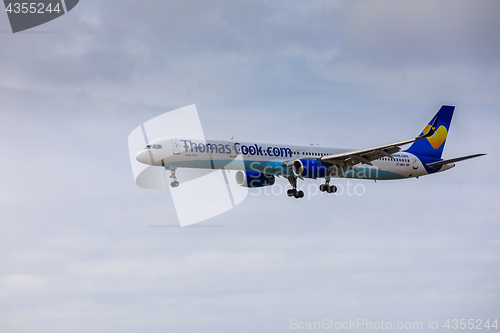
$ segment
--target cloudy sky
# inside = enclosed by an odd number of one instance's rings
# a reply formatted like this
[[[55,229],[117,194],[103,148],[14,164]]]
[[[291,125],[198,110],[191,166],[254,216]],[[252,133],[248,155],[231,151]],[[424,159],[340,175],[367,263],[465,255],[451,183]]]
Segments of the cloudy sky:
[[[500,319],[500,210],[498,204],[500,177],[491,166],[499,165],[498,149],[500,121],[500,1],[236,1],[200,0],[180,2],[164,1],[83,0],[68,14],[24,33],[11,34],[7,15],[0,15],[0,142],[2,155],[0,187],[0,332],[289,332],[290,321],[355,320],[406,322],[438,320],[441,330],[446,319]],[[301,200],[280,196],[251,195],[233,210],[202,223],[206,228],[151,227],[179,224],[169,191],[141,189],[135,185],[128,156],[127,136],[136,126],[162,113],[195,103],[207,137],[359,148],[403,140],[418,134],[443,103],[457,106],[444,153],[445,159],[476,153],[489,153],[484,157],[459,163],[454,169],[438,175],[399,181],[363,182],[364,195],[321,195]]]

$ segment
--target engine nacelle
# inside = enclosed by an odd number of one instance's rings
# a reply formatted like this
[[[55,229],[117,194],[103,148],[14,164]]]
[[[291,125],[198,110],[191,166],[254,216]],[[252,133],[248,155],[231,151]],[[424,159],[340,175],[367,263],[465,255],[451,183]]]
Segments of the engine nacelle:
[[[246,171],[238,170],[235,176],[237,184],[244,187],[256,188],[271,185],[275,183],[275,175],[269,175],[256,171]]]
[[[295,176],[307,178],[319,178],[326,177],[329,173],[329,164],[319,161],[315,160],[303,159],[299,159],[294,161],[292,167]]]

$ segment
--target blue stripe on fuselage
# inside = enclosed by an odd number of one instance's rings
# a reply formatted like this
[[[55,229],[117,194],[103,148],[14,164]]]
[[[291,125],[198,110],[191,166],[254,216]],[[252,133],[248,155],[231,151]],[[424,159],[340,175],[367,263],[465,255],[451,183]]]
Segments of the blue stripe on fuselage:
[[[272,175],[293,176],[293,172],[291,168],[284,167],[282,162],[274,161],[247,161],[218,159],[216,160],[212,160],[215,168],[220,169],[226,168],[232,170],[247,170],[258,171]],[[404,179],[405,177],[397,173],[371,168],[356,167],[357,170],[351,170],[337,177],[340,178],[375,179],[381,180],[400,179]],[[211,161],[209,160],[200,160],[196,161],[187,161],[168,163],[173,166],[189,168],[212,168]]]
[[[366,179],[381,180],[402,179],[407,178],[399,174],[392,172],[386,171],[379,169],[370,168],[356,167],[356,170],[351,170],[339,176],[341,178],[349,178]]]
[[[259,171],[271,175],[278,175],[289,176],[293,175],[293,171],[285,166],[283,166],[283,163],[278,161],[257,161],[245,160],[243,161],[235,159],[228,160],[226,159],[215,159],[213,160],[185,161],[168,163],[173,166],[188,168],[212,168],[211,161],[213,161],[214,169],[222,169],[226,168],[232,170],[244,170]]]

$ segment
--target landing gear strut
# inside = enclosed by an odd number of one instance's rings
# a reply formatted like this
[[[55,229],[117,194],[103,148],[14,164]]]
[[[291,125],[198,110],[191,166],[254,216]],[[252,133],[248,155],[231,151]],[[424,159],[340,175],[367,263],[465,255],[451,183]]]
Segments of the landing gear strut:
[[[297,177],[292,176],[288,176],[287,179],[289,180],[290,184],[293,188],[288,190],[287,191],[287,195],[290,197],[300,198],[304,197],[304,192],[301,190],[298,191],[297,188]]]
[[[175,188],[179,186],[179,183],[177,179],[175,174],[177,167],[169,166],[168,170],[169,169],[171,173],[170,178],[171,178],[174,180],[170,183],[171,187]]]
[[[319,187],[319,188],[321,192],[334,193],[337,191],[337,187],[334,185],[329,185],[330,177],[331,176],[327,176],[326,178],[325,176],[325,184],[321,184]]]

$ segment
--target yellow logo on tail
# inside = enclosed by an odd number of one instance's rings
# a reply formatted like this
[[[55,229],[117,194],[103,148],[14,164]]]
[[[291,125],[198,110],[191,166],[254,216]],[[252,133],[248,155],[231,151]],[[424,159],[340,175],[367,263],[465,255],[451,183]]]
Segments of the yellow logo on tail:
[[[443,144],[447,137],[447,130],[444,126],[440,126],[435,132],[433,135],[428,138],[427,139],[433,148],[436,149],[440,148],[442,144]],[[428,133],[431,129],[431,125],[428,125],[424,128],[423,133],[424,135]]]

